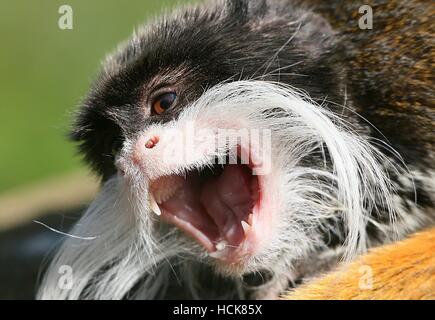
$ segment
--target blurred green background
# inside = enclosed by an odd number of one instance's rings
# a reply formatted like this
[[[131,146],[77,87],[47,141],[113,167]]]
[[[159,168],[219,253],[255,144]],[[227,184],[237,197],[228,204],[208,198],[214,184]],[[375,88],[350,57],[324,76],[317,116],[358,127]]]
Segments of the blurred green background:
[[[130,36],[135,27],[168,8],[186,3],[192,0],[61,0],[0,0],[0,250],[0,299],[34,299],[39,273],[46,264],[45,258],[62,239],[61,235],[52,231],[68,232],[98,191],[98,181],[90,174],[75,151],[75,145],[66,139],[72,119],[72,114],[86,94],[92,81],[99,71],[100,61],[122,41]],[[61,30],[58,25],[59,18],[63,15],[58,12],[61,5],[70,5],[73,10],[73,30]],[[46,228],[34,220],[51,227]]]
[[[0,60],[0,193],[25,184],[80,168],[82,164],[74,149],[74,145],[66,140],[66,136],[71,119],[71,113],[85,95],[93,77],[97,74],[101,59],[131,34],[135,26],[154,16],[163,10],[189,1],[131,0],[127,1],[105,0],[70,0],[66,1],[44,0],[1,0],[0,5],[0,37],[1,41]],[[73,30],[62,30],[58,28],[59,7],[65,3],[73,8]]]

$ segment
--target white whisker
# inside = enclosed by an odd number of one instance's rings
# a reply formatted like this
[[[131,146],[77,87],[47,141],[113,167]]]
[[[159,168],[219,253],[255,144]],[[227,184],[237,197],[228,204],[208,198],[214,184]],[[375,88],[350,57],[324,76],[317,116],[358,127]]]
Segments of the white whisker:
[[[41,225],[53,232],[66,236],[72,238],[84,240],[93,240],[97,238],[97,236],[87,236],[89,237],[83,236],[79,236],[61,231],[53,228],[39,221],[35,220],[33,220],[33,222]]]

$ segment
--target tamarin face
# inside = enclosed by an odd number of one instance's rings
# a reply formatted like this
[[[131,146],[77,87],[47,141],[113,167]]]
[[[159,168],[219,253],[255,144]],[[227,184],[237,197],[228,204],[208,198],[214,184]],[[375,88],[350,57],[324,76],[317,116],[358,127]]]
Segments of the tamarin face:
[[[285,16],[277,17],[259,2],[253,1],[250,15],[238,1],[229,1],[225,6],[221,5],[178,13],[138,29],[131,39],[120,47],[117,52],[107,58],[102,71],[78,115],[73,134],[74,140],[78,141],[86,158],[105,179],[116,173],[115,158],[126,139],[136,136],[148,126],[154,123],[164,123],[175,119],[208,89],[220,83],[241,80],[265,80],[287,83],[310,94],[312,98],[324,99],[326,95],[333,97],[339,93],[338,79],[334,70],[323,61],[325,57],[321,54],[332,40],[332,31],[326,21],[317,15],[299,10],[287,10],[284,4],[274,10],[281,10]],[[304,22],[297,17],[305,14]]]
[[[289,154],[291,150],[280,150],[295,141],[278,141],[276,129],[287,115],[275,105],[255,107],[259,102],[239,99],[249,91],[254,95],[266,90],[269,85],[253,82],[261,80],[287,82],[313,94],[335,94],[336,86],[324,82],[324,74],[333,74],[329,67],[318,66],[322,48],[328,45],[331,30],[319,16],[312,15],[302,24],[297,17],[297,13],[269,26],[267,14],[259,3],[249,10],[258,10],[257,17],[250,17],[240,2],[230,3],[223,7],[211,8],[198,14],[179,15],[140,29],[116,54],[108,58],[101,75],[79,113],[73,136],[80,144],[86,157],[105,180],[117,175],[131,188],[144,184],[149,192],[143,195],[150,208],[159,215],[158,222],[168,222],[198,242],[213,260],[229,272],[257,271],[249,265],[259,255],[272,255],[268,250],[272,235],[286,223],[279,215],[280,192],[292,192],[283,186],[287,168],[295,159],[279,159],[281,153]],[[228,140],[225,146],[214,145],[215,139],[222,138],[225,129]],[[267,173],[255,173],[260,169],[255,161],[267,161]],[[315,168],[319,162],[318,154],[314,152],[309,164]],[[259,155],[264,159],[255,159],[253,148],[261,148]],[[280,58],[280,48],[285,45],[287,54]],[[254,134],[263,140],[254,145]],[[242,130],[246,130],[246,139],[241,140]],[[282,253],[278,250],[272,254],[277,258]],[[240,96],[231,98],[232,90]],[[270,149],[264,145],[273,143]],[[204,100],[210,105],[202,106]],[[314,25],[320,27],[312,31]]]
[[[101,176],[104,183],[100,194],[73,231],[77,235],[97,237],[91,241],[68,239],[53,262],[41,291],[41,297],[95,298],[156,297],[167,288],[172,270],[178,270],[177,278],[214,288],[212,282],[200,284],[195,270],[204,266],[239,281],[244,276],[267,270],[280,284],[280,290],[298,277],[293,271],[307,259],[333,247],[348,259],[372,241],[370,237],[380,225],[375,216],[387,223],[397,214],[393,202],[395,191],[386,172],[402,173],[401,169],[367,140],[372,128],[354,113],[352,103],[342,107],[346,91],[342,62],[330,54],[336,44],[336,34],[321,16],[304,9],[290,8],[287,2],[251,1],[226,1],[185,9],[141,28],[112,55],[107,58],[102,71],[77,115],[72,135],[86,159]],[[76,269],[76,283],[71,291],[59,291],[56,287],[56,266],[67,264]]]

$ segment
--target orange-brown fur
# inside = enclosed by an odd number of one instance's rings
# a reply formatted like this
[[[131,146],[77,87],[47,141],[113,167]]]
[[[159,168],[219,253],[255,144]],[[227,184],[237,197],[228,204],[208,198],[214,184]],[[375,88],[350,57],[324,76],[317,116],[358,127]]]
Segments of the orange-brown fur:
[[[349,265],[341,267],[337,270],[323,277],[318,278],[286,294],[283,298],[288,300],[305,299],[345,300],[354,299],[435,299],[435,227],[426,231],[418,233],[406,240],[374,249],[370,252]]]

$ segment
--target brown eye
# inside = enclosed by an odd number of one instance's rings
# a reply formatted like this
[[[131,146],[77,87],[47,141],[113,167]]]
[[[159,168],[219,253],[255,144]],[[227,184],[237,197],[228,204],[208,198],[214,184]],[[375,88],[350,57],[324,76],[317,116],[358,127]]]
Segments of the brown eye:
[[[177,95],[173,92],[169,92],[171,93],[165,93],[157,97],[154,101],[152,106],[153,110],[156,114],[161,114],[163,113],[171,107],[176,99]]]

